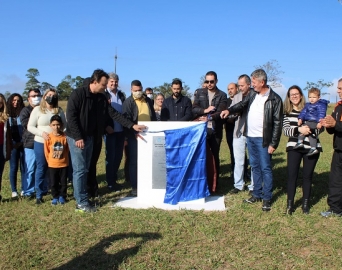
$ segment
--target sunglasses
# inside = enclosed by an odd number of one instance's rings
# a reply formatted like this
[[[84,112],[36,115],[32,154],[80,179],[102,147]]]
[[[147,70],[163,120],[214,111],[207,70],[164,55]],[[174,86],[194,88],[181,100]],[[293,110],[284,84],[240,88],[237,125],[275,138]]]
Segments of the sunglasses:
[[[215,80],[205,80],[204,83],[208,84],[211,83],[209,84],[214,84],[215,82]]]

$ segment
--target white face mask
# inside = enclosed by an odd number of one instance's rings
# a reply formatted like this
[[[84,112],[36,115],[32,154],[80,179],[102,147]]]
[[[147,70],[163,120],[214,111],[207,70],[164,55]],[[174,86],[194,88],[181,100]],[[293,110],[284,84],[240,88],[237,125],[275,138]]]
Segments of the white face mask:
[[[132,92],[132,96],[136,99],[140,99],[143,95],[143,92],[141,91],[135,91],[137,92]]]
[[[147,94],[147,97],[151,99],[153,99],[153,94]]]
[[[41,97],[32,97],[31,100],[32,105],[35,106],[39,105],[41,100]]]

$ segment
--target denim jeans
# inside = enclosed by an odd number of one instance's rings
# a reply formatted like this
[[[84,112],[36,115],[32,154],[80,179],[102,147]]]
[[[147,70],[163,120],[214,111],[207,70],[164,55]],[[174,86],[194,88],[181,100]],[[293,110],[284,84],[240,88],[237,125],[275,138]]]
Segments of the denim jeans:
[[[137,138],[136,140],[135,136],[129,136],[128,139],[128,144],[127,146],[128,150],[129,162],[128,166],[129,170],[129,176],[132,188],[135,189],[137,188],[137,154],[138,148],[137,150],[138,145],[137,144]]]
[[[123,154],[123,150],[125,137],[123,132],[114,132],[113,134],[109,134],[104,136],[105,143],[106,149],[106,179],[108,186],[114,186],[117,180],[117,173],[120,166],[121,161]]]
[[[3,153],[3,149],[4,145],[2,144],[0,144],[0,190],[1,192],[2,182],[2,178],[5,162],[5,158]]]
[[[92,137],[88,137],[84,142],[84,149],[76,148],[75,141],[73,138],[67,136],[67,139],[70,151],[71,158],[72,162],[73,172],[73,180],[74,196],[78,205],[89,205],[88,199],[87,186],[87,176],[89,168],[92,155],[93,145],[93,141]]]
[[[246,166],[245,161],[246,163],[246,154],[247,138],[242,135],[238,138],[233,138],[233,147],[235,160],[234,177],[234,187],[240,190],[243,190],[245,182],[244,181],[244,173]],[[253,184],[253,173],[251,176],[251,182],[249,186],[248,184],[248,189],[252,191],[254,187]]]
[[[22,183],[25,175],[25,169],[24,165],[25,163],[24,154],[24,150],[22,146],[17,149],[12,149],[11,154],[10,161],[9,159],[10,167],[10,181],[12,192],[17,192],[17,174],[19,166],[20,164],[21,177]],[[23,187],[21,184],[21,188],[23,191]]]
[[[271,159],[272,155],[268,153],[268,147],[262,147],[263,137],[247,137],[247,144],[250,162],[252,169],[253,179],[254,181],[253,196],[257,198],[261,198],[264,200],[269,200],[272,198],[273,178],[272,168],[271,163]]]
[[[34,194],[35,188],[35,178],[36,164],[36,160],[35,156],[34,149],[26,148],[24,148],[25,160],[25,175],[23,180],[22,183],[23,188],[24,196],[30,196]]]
[[[35,184],[36,196],[37,199],[41,199],[43,195],[43,194],[47,193],[48,189],[47,168],[47,163],[44,152],[44,145],[45,144],[34,141],[34,152],[36,160]]]

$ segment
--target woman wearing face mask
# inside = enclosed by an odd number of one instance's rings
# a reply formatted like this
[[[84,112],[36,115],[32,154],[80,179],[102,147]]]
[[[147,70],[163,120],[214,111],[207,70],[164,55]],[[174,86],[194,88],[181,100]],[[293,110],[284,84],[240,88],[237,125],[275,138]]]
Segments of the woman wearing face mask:
[[[22,141],[22,127],[19,115],[21,111],[24,107],[24,104],[22,96],[16,93],[9,96],[7,103],[8,115],[9,117],[7,123],[6,147],[8,150],[6,159],[9,159],[10,163],[10,181],[12,193],[12,198],[18,198],[17,185],[17,173],[20,164],[21,178],[22,180],[25,174],[24,167],[25,162],[24,157],[24,153]]]
[[[162,120],[161,119],[161,112],[162,106],[164,99],[164,95],[160,93],[156,96],[156,97],[154,101],[154,109],[156,114],[157,120],[158,121]]]
[[[58,105],[58,98],[57,93],[55,89],[47,89],[44,94],[40,103],[40,106],[37,106],[32,110],[27,127],[28,131],[35,135],[34,140],[34,152],[36,160],[35,186],[36,194],[36,204],[40,204],[43,202],[42,197],[47,194],[48,186],[45,177],[47,170],[47,164],[44,153],[44,140],[49,140],[48,134],[52,132],[52,130],[50,127],[50,120],[52,116],[57,114],[62,117],[63,126],[66,126],[66,122],[64,113],[62,109]]]
[[[8,118],[7,111],[6,101],[4,95],[0,93],[0,193],[1,191],[2,176],[3,172],[5,163],[6,149],[6,147],[4,147],[5,142],[6,132],[5,126]],[[0,196],[0,203],[2,199],[1,193]]]

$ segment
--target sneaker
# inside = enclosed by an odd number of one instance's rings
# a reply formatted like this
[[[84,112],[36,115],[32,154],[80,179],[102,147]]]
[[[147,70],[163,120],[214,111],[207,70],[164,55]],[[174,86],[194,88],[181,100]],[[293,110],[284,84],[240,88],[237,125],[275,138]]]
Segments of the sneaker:
[[[304,144],[302,143],[297,143],[293,148],[293,149],[297,149],[304,148]]]
[[[311,156],[316,154],[320,152],[315,148],[311,148],[307,154],[305,155],[307,156]]]
[[[24,191],[20,191],[22,192],[20,193],[22,198],[24,195]]]
[[[42,198],[37,198],[36,200],[36,204],[39,205],[43,203],[44,202]]]
[[[271,201],[269,200],[263,200],[262,211],[270,211],[271,209]]]
[[[15,191],[16,192],[12,192],[12,198],[17,198],[18,197],[18,193]]]
[[[131,194],[133,196],[137,196],[137,189],[132,189]]]
[[[59,203],[61,204],[65,204],[66,201],[64,197],[62,196],[60,196],[59,199]]]
[[[58,200],[57,198],[53,198],[51,202],[51,204],[55,206],[56,204],[57,206]]]
[[[97,211],[98,210],[94,207],[90,205],[81,205],[77,204],[76,207],[75,211],[77,212],[84,213],[92,213]]]
[[[246,199],[242,202],[244,202],[252,204],[257,202],[261,202],[262,201],[261,198],[257,198],[253,196],[248,199]]]
[[[340,217],[342,216],[342,211],[341,213],[337,213],[333,212],[330,208],[329,210],[322,212],[321,213],[322,216],[325,217],[335,216]]]
[[[229,194],[236,194],[242,191],[236,188],[235,188],[231,190],[230,189]]]
[[[249,196],[253,196],[253,190],[249,190],[248,194]]]

